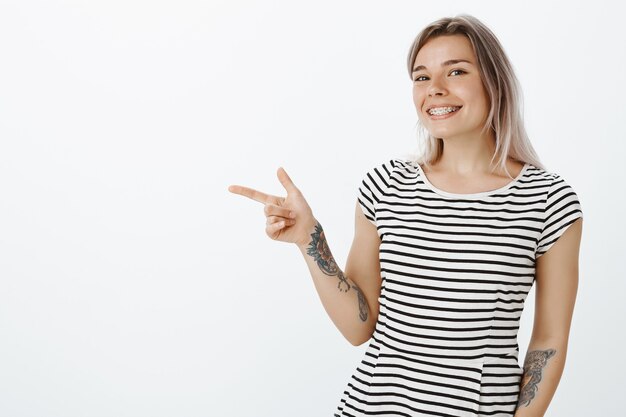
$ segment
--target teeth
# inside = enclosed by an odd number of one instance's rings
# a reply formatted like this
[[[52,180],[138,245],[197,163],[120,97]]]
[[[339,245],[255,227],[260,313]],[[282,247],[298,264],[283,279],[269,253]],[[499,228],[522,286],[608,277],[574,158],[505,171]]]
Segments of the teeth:
[[[439,108],[434,108],[428,111],[432,115],[441,115],[449,113],[455,111],[459,109],[459,107],[437,107]]]

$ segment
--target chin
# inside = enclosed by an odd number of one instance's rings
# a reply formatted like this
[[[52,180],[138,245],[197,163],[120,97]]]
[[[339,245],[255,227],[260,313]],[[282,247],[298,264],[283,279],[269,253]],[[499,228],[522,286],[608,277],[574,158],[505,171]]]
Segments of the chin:
[[[433,130],[428,130],[428,131],[432,137],[444,139],[456,136],[462,133],[460,132],[456,132],[448,130],[442,129],[437,129]]]

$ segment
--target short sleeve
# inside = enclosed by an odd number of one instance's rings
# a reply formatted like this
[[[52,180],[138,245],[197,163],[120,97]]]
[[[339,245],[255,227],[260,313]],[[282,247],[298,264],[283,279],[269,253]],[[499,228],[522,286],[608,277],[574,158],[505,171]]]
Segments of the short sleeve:
[[[557,174],[556,174],[548,192],[544,214],[544,219],[543,228],[538,240],[535,258],[537,259],[550,249],[559,238],[575,220],[583,217],[581,204],[577,195],[571,186],[567,183]]]
[[[394,160],[389,160],[372,168],[364,175],[358,188],[357,200],[366,218],[376,226],[376,214],[377,206],[389,187],[389,181],[394,165]]]

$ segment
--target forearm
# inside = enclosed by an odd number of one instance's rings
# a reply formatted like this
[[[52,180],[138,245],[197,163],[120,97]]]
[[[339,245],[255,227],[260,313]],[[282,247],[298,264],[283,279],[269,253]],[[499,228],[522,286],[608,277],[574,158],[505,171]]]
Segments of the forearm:
[[[561,378],[565,364],[567,347],[567,337],[542,339],[531,339],[524,362],[524,371],[520,385],[520,393],[516,411],[514,417],[543,417],[553,397]]]
[[[377,318],[373,316],[363,293],[353,280],[346,276],[337,264],[331,252],[321,225],[317,220],[311,227],[310,238],[306,244],[297,245],[304,257],[321,301],[327,313],[335,325],[348,341],[358,346],[370,338]]]

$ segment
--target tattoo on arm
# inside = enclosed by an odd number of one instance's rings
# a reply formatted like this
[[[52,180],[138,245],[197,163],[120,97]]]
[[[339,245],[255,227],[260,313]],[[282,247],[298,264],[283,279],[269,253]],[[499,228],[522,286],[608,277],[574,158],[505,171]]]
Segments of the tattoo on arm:
[[[362,292],[354,282],[351,286],[344,274],[337,265],[331,253],[324,234],[321,224],[317,222],[314,233],[311,234],[311,240],[307,249],[307,254],[313,257],[318,266],[326,275],[338,277],[338,289],[343,292],[347,292],[352,288],[356,291],[358,299],[359,309],[359,317],[362,321],[366,321],[368,316],[368,306],[365,298]]]
[[[528,406],[536,394],[538,389],[537,386],[542,378],[543,370],[546,366],[549,358],[553,357],[556,353],[556,349],[547,349],[545,350],[536,350],[527,353],[524,365],[524,373],[521,384],[520,393],[517,406]]]
[[[368,316],[368,306],[365,298],[362,292],[354,282],[352,286],[357,293],[359,306],[359,316],[362,321],[366,321]]]

